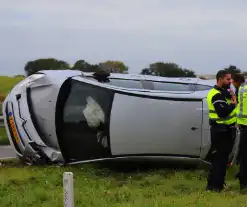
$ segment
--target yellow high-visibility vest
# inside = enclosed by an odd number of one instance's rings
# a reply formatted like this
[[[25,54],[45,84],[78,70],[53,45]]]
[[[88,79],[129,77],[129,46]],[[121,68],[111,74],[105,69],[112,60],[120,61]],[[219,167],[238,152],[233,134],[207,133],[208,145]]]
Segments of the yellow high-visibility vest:
[[[232,124],[236,123],[237,118],[236,117],[236,109],[233,110],[227,117],[221,118],[218,115],[215,110],[215,108],[212,102],[212,100],[213,96],[221,92],[213,87],[209,92],[207,96],[207,100],[209,113],[209,119],[214,121],[219,124],[231,125]],[[231,100],[227,98],[226,99],[227,103],[230,104],[231,102]]]
[[[238,103],[236,111],[237,120],[237,124],[242,125],[247,125],[247,84],[245,83],[241,85],[239,89],[238,96]]]

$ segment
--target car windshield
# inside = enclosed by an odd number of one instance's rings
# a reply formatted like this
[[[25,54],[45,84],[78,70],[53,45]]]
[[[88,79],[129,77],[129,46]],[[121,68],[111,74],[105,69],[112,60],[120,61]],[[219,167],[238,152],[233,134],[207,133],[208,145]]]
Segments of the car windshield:
[[[56,121],[58,138],[63,155],[67,161],[74,161],[92,159],[105,157],[109,157],[110,154],[109,149],[109,120],[114,91],[99,87],[75,80],[71,79],[63,85],[60,91],[56,113],[57,113]]]

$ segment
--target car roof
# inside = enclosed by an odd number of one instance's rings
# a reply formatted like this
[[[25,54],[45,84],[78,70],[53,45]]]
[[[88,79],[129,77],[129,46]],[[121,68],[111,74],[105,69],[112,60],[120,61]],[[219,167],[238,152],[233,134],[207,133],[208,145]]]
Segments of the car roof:
[[[210,86],[214,86],[216,82],[216,79],[209,80],[205,80],[195,77],[166,77],[150,75],[134,74],[113,73],[110,73],[110,78],[120,79],[133,80],[142,80],[158,82],[184,83],[193,84],[200,84]],[[43,73],[42,72],[48,75],[55,76],[56,78],[58,74],[62,76],[68,76],[66,77],[73,76],[80,76],[93,77],[94,72],[84,72],[77,70],[44,70],[39,72]]]

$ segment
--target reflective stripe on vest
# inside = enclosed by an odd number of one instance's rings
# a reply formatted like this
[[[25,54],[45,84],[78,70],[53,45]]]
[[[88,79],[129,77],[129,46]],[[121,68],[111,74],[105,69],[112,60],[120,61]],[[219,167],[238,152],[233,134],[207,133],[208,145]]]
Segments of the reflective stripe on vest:
[[[216,112],[213,104],[212,101],[213,96],[221,92],[213,87],[209,92],[207,98],[208,107],[209,111],[209,119],[212,120],[216,121],[216,123],[230,125],[228,124],[232,124],[236,122],[236,110],[234,109],[229,115],[229,116],[222,118],[220,118]],[[226,99],[226,101],[229,105],[231,102],[231,100],[230,99]]]
[[[228,116],[224,118],[219,118],[221,117],[217,118],[209,118],[212,120],[219,120],[220,121],[229,120],[236,117],[235,115],[230,115],[232,116]],[[216,114],[218,116],[216,112],[212,110],[209,110],[209,113]]]

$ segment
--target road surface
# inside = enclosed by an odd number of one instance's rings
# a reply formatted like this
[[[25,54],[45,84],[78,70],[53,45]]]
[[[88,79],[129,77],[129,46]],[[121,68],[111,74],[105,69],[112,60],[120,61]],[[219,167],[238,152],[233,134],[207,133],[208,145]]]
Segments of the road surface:
[[[0,146],[0,159],[9,158],[15,158],[16,156],[14,152],[11,147],[12,146]]]

